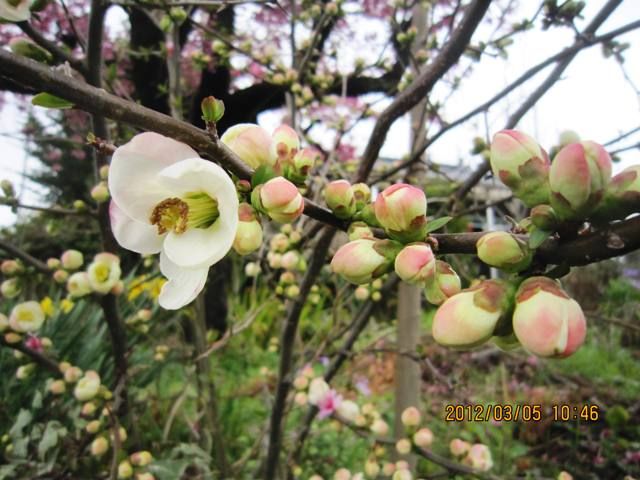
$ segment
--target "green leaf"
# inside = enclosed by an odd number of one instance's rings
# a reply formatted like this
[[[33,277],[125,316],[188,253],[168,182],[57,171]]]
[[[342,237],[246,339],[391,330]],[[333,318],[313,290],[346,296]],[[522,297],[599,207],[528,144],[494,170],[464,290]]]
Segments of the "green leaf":
[[[46,454],[49,450],[57,445],[59,438],[65,435],[67,431],[58,421],[50,421],[47,425],[38,446],[38,455],[40,460],[44,460]]]
[[[262,165],[256,169],[252,177],[251,182],[252,187],[254,188],[259,185],[265,183],[269,180],[277,176],[273,168],[267,165]]]
[[[529,247],[532,249],[536,249],[550,236],[551,232],[535,228],[530,234],[529,237]]]
[[[437,230],[441,228],[451,221],[454,217],[446,216],[445,217],[441,217],[437,219],[431,220],[427,222],[427,233],[430,233]]]
[[[43,92],[36,95],[32,98],[32,104],[38,106],[46,108],[57,109],[67,109],[71,108],[75,105],[68,101],[45,92]]]
[[[33,417],[30,411],[25,409],[21,409],[16,420],[9,433],[12,438],[17,438],[22,436],[23,429],[31,422]]]

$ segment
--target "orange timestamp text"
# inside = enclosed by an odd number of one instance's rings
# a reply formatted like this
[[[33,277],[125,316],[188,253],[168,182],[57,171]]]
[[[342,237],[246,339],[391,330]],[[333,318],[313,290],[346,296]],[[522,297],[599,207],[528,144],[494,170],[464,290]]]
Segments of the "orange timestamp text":
[[[576,421],[595,422],[600,419],[600,409],[598,405],[590,404],[581,405],[553,404],[550,409],[538,404],[531,405],[527,404],[484,404],[447,404],[445,408],[445,421],[452,422],[472,422],[509,421],[537,422],[548,419],[555,421]]]

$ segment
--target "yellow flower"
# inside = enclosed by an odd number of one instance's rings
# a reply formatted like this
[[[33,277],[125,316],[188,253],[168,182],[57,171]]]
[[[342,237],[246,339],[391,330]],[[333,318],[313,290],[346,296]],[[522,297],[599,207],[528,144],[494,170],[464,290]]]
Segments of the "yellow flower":
[[[51,298],[47,296],[41,300],[40,305],[43,311],[47,316],[52,317],[55,313],[55,308],[53,302]]]
[[[60,303],[60,307],[62,311],[66,314],[67,314],[72,310],[75,305],[75,303],[69,299],[64,298]]]

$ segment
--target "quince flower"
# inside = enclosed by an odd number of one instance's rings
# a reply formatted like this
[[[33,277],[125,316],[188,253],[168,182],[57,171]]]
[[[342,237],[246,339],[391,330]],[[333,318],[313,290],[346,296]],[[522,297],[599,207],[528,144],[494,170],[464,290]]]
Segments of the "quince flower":
[[[159,298],[160,305],[167,309],[177,309],[191,302],[204,287],[209,267],[223,258],[232,247],[238,224],[238,198],[233,182],[221,167],[203,159],[189,146],[153,132],[146,132],[136,136],[126,144],[118,148],[113,156],[108,178],[112,201],[110,210],[112,230],[117,241],[124,248],[143,254],[160,253],[160,270],[169,281],[163,286]]]

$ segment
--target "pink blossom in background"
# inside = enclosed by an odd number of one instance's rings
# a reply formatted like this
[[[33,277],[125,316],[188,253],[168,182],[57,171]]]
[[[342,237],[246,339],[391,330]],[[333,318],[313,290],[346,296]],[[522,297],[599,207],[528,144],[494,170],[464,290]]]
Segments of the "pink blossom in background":
[[[38,352],[42,352],[43,350],[43,345],[41,339],[34,335],[30,335],[25,341],[25,346],[30,349]]]
[[[343,399],[341,395],[336,392],[335,390],[331,389],[321,398],[317,405],[319,409],[319,418],[322,419],[327,417],[333,414],[342,402]]]

